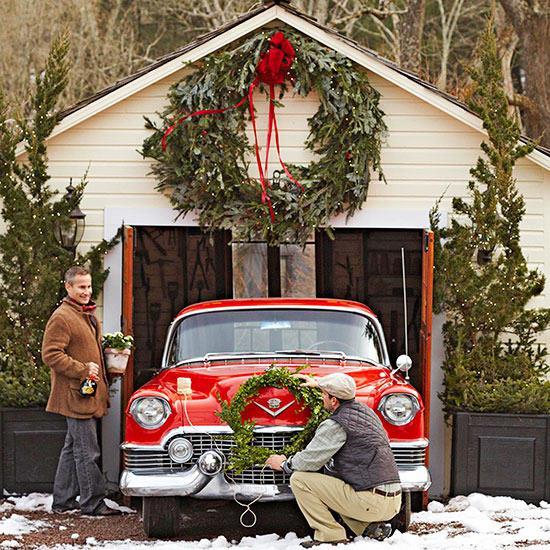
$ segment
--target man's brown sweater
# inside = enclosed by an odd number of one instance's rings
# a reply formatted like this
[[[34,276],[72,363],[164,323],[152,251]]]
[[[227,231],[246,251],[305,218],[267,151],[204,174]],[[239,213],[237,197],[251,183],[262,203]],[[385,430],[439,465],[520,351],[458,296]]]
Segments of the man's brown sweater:
[[[101,324],[92,312],[84,311],[82,307],[66,297],[61,304],[53,313],[46,326],[42,347],[42,360],[51,368],[51,393],[45,410],[69,417],[82,419],[94,417],[99,418],[107,414],[108,400],[108,386],[101,344]],[[100,366],[100,373],[95,397],[82,397],[79,392],[80,384],[87,376],[89,370],[85,363],[93,362]]]

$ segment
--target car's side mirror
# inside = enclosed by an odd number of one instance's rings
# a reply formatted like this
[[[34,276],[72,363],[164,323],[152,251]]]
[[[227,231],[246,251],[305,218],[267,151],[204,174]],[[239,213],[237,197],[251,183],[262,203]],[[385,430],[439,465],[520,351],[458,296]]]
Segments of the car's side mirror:
[[[405,373],[406,377],[407,380],[408,378],[408,371],[411,369],[412,365],[412,359],[407,355],[403,354],[399,356],[398,356],[396,360],[396,365],[397,369]]]

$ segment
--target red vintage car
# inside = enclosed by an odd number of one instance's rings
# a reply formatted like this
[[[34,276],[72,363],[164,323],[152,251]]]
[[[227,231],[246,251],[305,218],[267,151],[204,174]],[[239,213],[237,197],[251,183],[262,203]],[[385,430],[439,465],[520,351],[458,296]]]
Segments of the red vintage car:
[[[182,520],[179,512],[183,499],[233,499],[235,495],[242,501],[285,501],[293,498],[287,474],[257,465],[238,474],[226,472],[224,468],[232,447],[231,430],[215,413],[220,411],[219,398],[230,401],[243,382],[273,366],[292,368],[306,366],[304,373],[318,376],[340,371],[353,376],[357,385],[357,398],[377,412],[388,434],[399,469],[404,495],[404,505],[396,526],[402,530],[406,529],[410,515],[410,492],[427,490],[431,479],[424,462],[429,441],[424,436],[424,409],[420,394],[398,373],[410,369],[411,361],[407,356],[398,357],[397,368],[391,368],[382,328],[374,313],[362,303],[333,299],[252,299],[213,301],[192,305],[179,313],[169,329],[160,372],[131,396],[126,412],[125,440],[122,445],[125,466],[120,482],[122,493],[143,498],[143,523],[147,536],[171,537]],[[242,419],[255,421],[255,443],[279,452],[307,421],[309,411],[303,410],[286,388],[264,387],[245,408]]]

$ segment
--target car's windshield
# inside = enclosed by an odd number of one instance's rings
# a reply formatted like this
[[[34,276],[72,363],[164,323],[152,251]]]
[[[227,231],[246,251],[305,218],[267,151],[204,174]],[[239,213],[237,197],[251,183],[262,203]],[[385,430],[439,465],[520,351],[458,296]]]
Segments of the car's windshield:
[[[172,365],[195,358],[201,358],[208,354],[233,354],[289,352],[295,351],[315,353],[321,351],[330,351],[342,353],[349,357],[359,357],[379,363],[384,363],[384,355],[378,334],[372,322],[365,316],[356,313],[330,310],[294,309],[247,309],[208,312],[192,315],[182,321],[174,331],[168,355],[168,365]]]

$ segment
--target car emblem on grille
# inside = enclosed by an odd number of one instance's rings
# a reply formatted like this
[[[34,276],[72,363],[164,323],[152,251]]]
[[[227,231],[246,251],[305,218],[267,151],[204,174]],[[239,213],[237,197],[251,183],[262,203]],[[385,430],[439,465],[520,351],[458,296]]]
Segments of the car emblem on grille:
[[[254,400],[253,403],[265,412],[269,414],[274,417],[278,416],[280,414],[290,407],[294,403],[294,399],[287,404],[280,408],[279,408],[283,400],[276,398],[272,398],[267,401],[268,408]],[[275,408],[277,410],[271,410]]]
[[[280,399],[276,398],[272,398],[268,400],[267,403],[270,409],[274,409],[275,410],[279,409],[280,406],[282,401]]]

